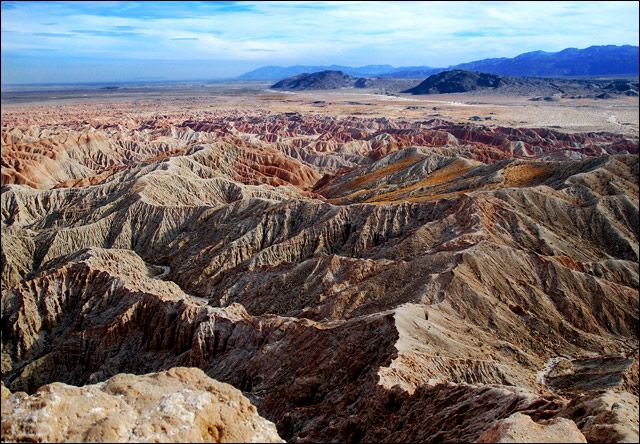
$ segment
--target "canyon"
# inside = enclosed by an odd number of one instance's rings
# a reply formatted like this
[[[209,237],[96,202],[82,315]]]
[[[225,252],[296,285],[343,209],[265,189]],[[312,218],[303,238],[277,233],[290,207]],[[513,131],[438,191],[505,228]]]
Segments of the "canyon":
[[[181,439],[219,442],[251,439],[298,442],[497,442],[510,439],[540,441],[551,433],[555,442],[638,442],[638,191],[638,98],[622,94],[608,99],[562,97],[549,101],[510,96],[379,94],[376,89],[282,92],[248,82],[240,89],[211,85],[151,88],[3,94],[1,220],[3,439],[109,439],[133,440],[159,432],[163,420],[177,430],[182,423],[159,408],[198,419]],[[68,403],[92,393],[98,407],[130,418],[111,430],[101,415],[86,415],[67,430],[46,435],[26,423],[29,412],[55,412],[56,398]],[[216,396],[234,400],[233,408],[213,401]]]

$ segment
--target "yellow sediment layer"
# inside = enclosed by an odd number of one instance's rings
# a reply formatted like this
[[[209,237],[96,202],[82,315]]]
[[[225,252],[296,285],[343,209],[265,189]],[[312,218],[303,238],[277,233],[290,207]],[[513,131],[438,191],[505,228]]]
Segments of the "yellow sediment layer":
[[[534,181],[547,172],[550,168],[550,164],[536,164],[529,163],[525,164],[509,165],[502,170],[502,174],[504,178],[504,184],[509,187],[523,187],[530,186]]]
[[[459,178],[475,167],[462,160],[458,159],[448,165],[435,171],[423,180],[409,186],[387,193],[372,197],[365,202],[370,203],[375,203],[379,204],[386,203],[395,202],[399,200],[403,200],[416,202],[424,200],[428,200],[456,196],[462,193],[462,191],[458,192],[441,194],[444,190],[442,185],[447,184],[447,188],[458,182],[452,182],[454,179]],[[437,187],[428,191],[423,195],[403,198],[403,196],[412,191],[427,187]]]
[[[357,177],[345,186],[346,190],[354,190],[360,188],[384,177],[390,174],[392,174],[418,162],[425,157],[417,155],[413,155],[405,158],[385,167],[379,169],[371,173]]]

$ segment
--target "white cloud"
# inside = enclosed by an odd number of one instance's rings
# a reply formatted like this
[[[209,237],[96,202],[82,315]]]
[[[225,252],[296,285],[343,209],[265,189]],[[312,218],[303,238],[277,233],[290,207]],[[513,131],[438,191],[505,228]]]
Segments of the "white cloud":
[[[372,63],[443,66],[490,57],[510,57],[533,50],[557,51],[572,46],[581,48],[601,44],[638,44],[638,2],[306,2],[259,2],[227,5],[215,2],[112,2],[109,6],[101,2],[3,2],[2,19],[3,72],[11,57],[24,57],[47,50],[54,56],[136,60],[202,60],[253,61],[257,64],[341,64],[357,66]]]

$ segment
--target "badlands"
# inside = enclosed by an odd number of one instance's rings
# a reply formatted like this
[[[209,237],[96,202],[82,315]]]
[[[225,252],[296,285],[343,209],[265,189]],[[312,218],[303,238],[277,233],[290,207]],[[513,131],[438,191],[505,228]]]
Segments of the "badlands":
[[[366,88],[292,92],[272,90],[266,81],[2,91],[2,441],[137,441],[455,442],[638,442],[638,97],[533,100],[524,96],[486,96],[460,93],[419,96]]]

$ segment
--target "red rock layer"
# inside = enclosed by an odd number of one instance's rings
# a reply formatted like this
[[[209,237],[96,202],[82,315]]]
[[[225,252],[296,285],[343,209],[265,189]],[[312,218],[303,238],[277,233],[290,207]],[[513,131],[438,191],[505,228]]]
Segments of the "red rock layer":
[[[325,159],[337,156],[354,165],[363,162],[366,157],[378,160],[393,152],[412,146],[457,146],[472,149],[474,159],[487,163],[510,158],[542,157],[565,151],[594,156],[621,152],[638,153],[638,138],[603,133],[568,134],[549,129],[492,128],[455,124],[435,119],[419,122],[397,120],[323,117],[293,113],[278,114],[231,112],[222,113],[198,112],[196,117],[182,112],[145,118],[108,107],[102,111],[93,110],[87,119],[85,109],[67,106],[54,117],[47,111],[35,112],[34,117],[26,118],[17,114],[3,113],[2,146],[2,184],[18,183],[37,188],[50,188],[63,183],[94,184],[100,181],[92,175],[103,175],[106,169],[180,154],[193,145],[214,141],[227,141],[245,150],[238,163],[236,178],[247,184],[293,185],[307,191],[327,172],[335,173],[350,166],[343,163],[332,166]],[[354,154],[346,159],[348,151]]]

